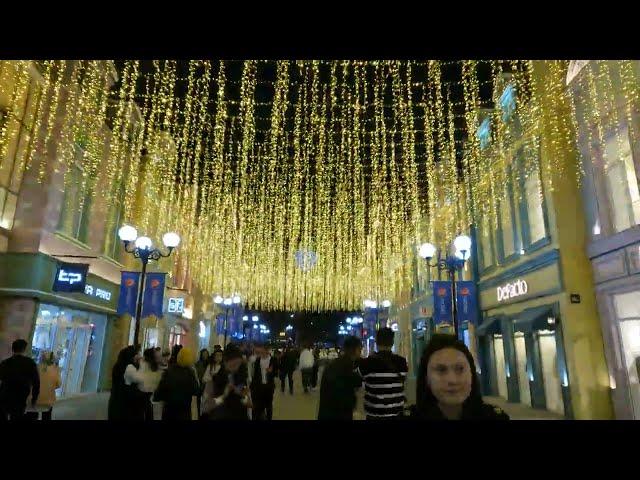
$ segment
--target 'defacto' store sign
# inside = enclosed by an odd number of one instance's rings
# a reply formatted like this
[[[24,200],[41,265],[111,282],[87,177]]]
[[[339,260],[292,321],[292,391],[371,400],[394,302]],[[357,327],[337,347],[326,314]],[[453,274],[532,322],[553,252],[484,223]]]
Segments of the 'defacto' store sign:
[[[527,294],[528,290],[528,285],[526,281],[519,279],[512,283],[507,283],[506,285],[497,287],[497,298],[498,302],[504,301]]]

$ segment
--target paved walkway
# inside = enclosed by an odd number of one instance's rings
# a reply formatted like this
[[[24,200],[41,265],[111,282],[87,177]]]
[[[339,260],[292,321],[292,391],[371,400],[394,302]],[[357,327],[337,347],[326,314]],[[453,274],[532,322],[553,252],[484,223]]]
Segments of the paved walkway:
[[[303,393],[300,372],[295,372],[294,377],[294,395],[288,394],[288,386],[283,394],[280,390],[280,382],[276,380],[277,389],[274,399],[274,420],[316,420],[319,397],[319,388],[316,392]],[[109,392],[103,392],[96,394],[90,394],[59,401],[53,409],[53,420],[106,420]],[[533,409],[520,404],[507,403],[504,399],[497,397],[485,397],[486,401],[505,410],[513,420],[560,420],[564,418],[557,414],[543,410]],[[413,404],[415,400],[415,378],[408,377],[406,391],[408,404]],[[354,416],[358,420],[363,420],[362,403],[361,398],[358,403],[359,407]]]

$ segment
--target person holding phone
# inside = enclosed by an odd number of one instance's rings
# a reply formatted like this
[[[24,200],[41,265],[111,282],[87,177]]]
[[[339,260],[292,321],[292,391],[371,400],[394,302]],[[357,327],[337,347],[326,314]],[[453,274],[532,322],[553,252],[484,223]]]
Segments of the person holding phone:
[[[236,345],[228,345],[223,353],[223,367],[212,377],[212,394],[205,399],[203,406],[203,417],[212,420],[249,420],[248,409],[252,407],[247,384],[248,379],[246,374],[246,370],[242,368],[243,364],[243,358],[241,350]]]

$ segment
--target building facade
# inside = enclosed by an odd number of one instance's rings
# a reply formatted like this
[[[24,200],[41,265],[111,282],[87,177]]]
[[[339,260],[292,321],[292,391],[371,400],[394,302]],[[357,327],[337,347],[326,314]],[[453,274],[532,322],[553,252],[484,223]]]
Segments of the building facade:
[[[640,83],[640,61],[572,61],[566,79],[567,89],[572,101],[584,174],[582,191],[586,213],[587,252],[593,267],[593,275],[608,367],[609,383],[617,419],[640,419],[640,193],[638,183],[640,172],[640,105],[638,91]]]
[[[533,123],[527,116],[534,107],[523,100],[506,116],[504,107],[495,112],[485,112],[483,135],[487,135],[480,154],[507,165],[494,206],[483,206],[484,215],[476,216],[478,232],[480,304],[483,320],[477,331],[484,394],[495,395],[536,408],[545,409],[576,419],[612,418],[608,376],[589,262],[587,257],[584,233],[585,220],[577,182],[576,154],[573,138],[559,140],[550,122]],[[570,107],[558,99],[538,98],[539,119],[548,116],[570,123]],[[518,103],[517,90],[509,75],[505,75],[502,85],[497,86],[495,104],[501,107],[507,91]],[[534,62],[533,89],[550,80],[550,62]],[[563,163],[563,171],[554,168],[558,161]]]

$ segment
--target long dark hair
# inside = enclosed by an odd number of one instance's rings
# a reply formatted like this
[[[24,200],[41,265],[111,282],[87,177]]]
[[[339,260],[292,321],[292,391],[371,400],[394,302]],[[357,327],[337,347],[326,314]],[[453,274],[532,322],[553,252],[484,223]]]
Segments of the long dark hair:
[[[172,364],[176,364],[177,362],[177,358],[178,354],[183,347],[179,344],[177,344],[172,347],[171,354],[170,358],[168,363],[171,365]]]
[[[449,348],[457,350],[464,354],[469,364],[472,377],[472,382],[470,396],[463,402],[463,417],[466,412],[474,411],[483,405],[482,397],[479,379],[476,370],[474,358],[465,344],[452,335],[446,334],[435,334],[431,339],[422,356],[419,367],[416,382],[416,408],[421,411],[427,411],[437,406],[437,400],[432,391],[427,381],[427,368],[432,355],[436,352],[445,348]]]
[[[124,373],[128,365],[131,364],[135,365],[135,357],[139,350],[136,346],[131,345],[122,349],[119,353],[118,358],[113,368],[112,373],[112,386],[116,386],[124,383]]]
[[[159,367],[159,365],[155,358],[155,352],[158,350],[155,348],[149,348],[144,351],[143,356],[144,359],[149,366],[150,370],[154,372],[158,371]]]
[[[206,348],[204,348],[200,350],[199,354],[198,363],[206,364],[208,362],[208,358],[211,356]],[[205,352],[209,355],[207,358],[207,360],[203,359],[203,356]]]
[[[223,354],[222,350],[215,350],[214,352],[210,354],[208,359],[207,364],[213,367],[215,364],[215,358],[217,353]],[[223,365],[223,361],[221,358],[220,363],[220,365]]]

